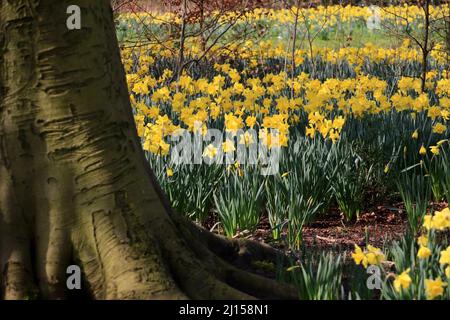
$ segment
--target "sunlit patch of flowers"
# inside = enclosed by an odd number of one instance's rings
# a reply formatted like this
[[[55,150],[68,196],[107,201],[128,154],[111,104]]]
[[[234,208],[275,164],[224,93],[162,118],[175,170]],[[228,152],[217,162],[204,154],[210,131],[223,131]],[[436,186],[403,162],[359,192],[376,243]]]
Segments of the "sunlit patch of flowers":
[[[164,144],[163,139],[175,131],[175,127],[193,131],[195,123],[200,123],[204,131],[214,126],[224,118],[224,129],[228,132],[235,132],[240,129],[254,128],[261,131],[261,135],[270,146],[270,140],[266,129],[276,129],[279,134],[280,145],[286,147],[289,142],[289,132],[291,128],[306,120],[305,132],[307,137],[314,138],[317,134],[334,142],[339,140],[348,116],[360,118],[366,115],[407,110],[412,113],[428,110],[427,116],[435,122],[432,132],[440,136],[448,130],[444,123],[448,117],[448,106],[431,105],[427,99],[421,100],[421,95],[414,97],[404,93],[409,90],[417,90],[415,83],[407,83],[403,77],[399,82],[399,91],[390,97],[386,96],[386,83],[372,76],[360,75],[353,79],[328,79],[323,82],[311,78],[306,74],[301,74],[293,79],[283,72],[278,74],[269,73],[262,79],[249,77],[243,80],[234,68],[226,64],[220,66],[220,70],[228,70],[215,76],[211,81],[206,78],[194,79],[187,75],[182,76],[178,83],[167,83],[167,71],[158,80],[148,76],[140,78],[133,74],[128,75],[131,96],[136,112],[135,117],[139,135],[146,141],[153,141],[144,145],[148,152],[167,154],[170,148]],[[427,146],[431,153],[437,156],[440,152],[440,145],[422,146],[418,152],[425,156]],[[294,96],[285,96],[284,91],[293,88]],[[170,115],[165,113],[169,105],[171,109]],[[304,111],[307,115],[306,119],[301,115]],[[412,138],[417,139],[417,131]]]
[[[449,141],[450,133],[450,74],[444,43],[437,43],[429,56],[429,67],[424,84],[420,78],[421,49],[411,40],[400,40],[390,47],[367,42],[362,45],[329,46],[312,44],[311,48],[300,47],[292,49],[286,27],[294,23],[293,11],[288,9],[257,9],[240,18],[239,23],[261,24],[275,35],[231,43],[214,45],[201,62],[194,63],[181,74],[176,74],[174,54],[178,49],[177,42],[124,44],[122,54],[135,123],[142,145],[174,207],[200,222],[212,211],[219,211],[219,225],[227,226],[227,236],[241,234],[240,222],[255,227],[263,212],[267,211],[274,241],[286,241],[291,249],[298,250],[303,226],[337,202],[346,222],[359,217],[367,185],[396,184],[401,176],[411,174],[413,179],[399,182],[407,191],[401,198],[411,196],[409,210],[417,219],[408,220],[413,236],[392,247],[377,248],[368,244],[363,248],[356,245],[351,255],[357,269],[365,273],[372,268],[380,268],[384,284],[380,296],[387,299],[449,299],[450,251],[446,238],[450,228],[450,212],[448,208],[430,214],[428,200],[450,201]],[[372,13],[367,7],[319,6],[303,10],[314,32],[330,30],[346,24],[363,23]],[[279,172],[269,178],[260,178],[261,163],[251,168],[237,161],[221,167],[214,164],[214,159],[222,155],[235,155],[243,148],[248,151],[259,143],[269,150],[281,149],[282,159]],[[213,164],[182,167],[170,162],[175,140],[186,133],[206,139],[198,152],[202,161]],[[418,28],[423,11],[417,6],[391,6],[380,12],[382,22]],[[201,44],[195,36],[185,42],[185,57],[194,60],[202,57]],[[163,13],[156,19],[142,14],[138,18],[158,25],[164,20],[180,21],[178,17]],[[225,135],[220,143],[208,140],[209,129],[217,129]],[[120,17],[129,29],[138,24],[134,15],[125,14]],[[432,7],[432,17],[437,18],[449,10],[448,4],[438,8]],[[417,187],[421,181],[431,189],[429,199],[415,198],[426,193]],[[232,181],[233,192],[225,186]],[[236,17],[236,13],[230,13],[225,19]],[[249,196],[248,190],[253,190],[253,197]],[[254,212],[255,216],[247,216],[248,212]]]

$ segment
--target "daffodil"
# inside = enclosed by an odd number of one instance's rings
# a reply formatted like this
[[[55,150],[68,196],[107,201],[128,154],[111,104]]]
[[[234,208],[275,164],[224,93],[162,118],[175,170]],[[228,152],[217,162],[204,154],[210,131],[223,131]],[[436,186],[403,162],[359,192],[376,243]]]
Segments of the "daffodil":
[[[432,252],[431,251],[428,247],[424,246],[420,246],[419,251],[418,249],[417,257],[421,259],[425,259],[431,256]]]
[[[418,237],[417,242],[420,246],[427,246],[428,244],[428,236],[426,235],[422,235]]]
[[[315,128],[313,127],[307,127],[306,130],[306,136],[312,138],[314,137],[315,133]]]
[[[442,281],[440,277],[435,280],[431,279],[425,279],[425,287],[426,295],[428,300],[432,300],[440,296],[444,293],[444,288],[448,285]]]
[[[450,247],[449,245],[446,249],[446,250],[441,251],[440,256],[439,264],[440,263],[442,265],[450,264]]]
[[[352,252],[352,257],[357,265],[359,265],[361,264],[366,268],[368,265],[367,257],[359,246],[355,244],[355,250],[353,254]]]
[[[252,128],[255,126],[256,122],[256,117],[252,116],[248,116],[245,121],[245,125],[246,123],[247,127]]]
[[[222,144],[222,148],[225,153],[234,152],[236,150],[233,142],[229,139],[228,139],[223,143]]]
[[[329,137],[332,141],[333,143],[337,141],[338,139],[339,141],[340,135],[336,130],[332,129],[329,133]]]
[[[412,280],[410,276],[409,277],[410,268],[408,268],[408,269],[404,271],[399,275],[397,275],[395,279],[393,284],[396,291],[399,292],[403,289],[408,289],[412,282]]]
[[[385,260],[385,256],[379,248],[374,247],[370,245],[367,246],[368,252],[366,255],[367,259],[369,264],[374,265],[375,265],[379,264]]]
[[[419,151],[419,154],[422,155],[426,155],[427,151],[425,147],[422,145]]]
[[[423,227],[427,230],[431,230],[433,228],[432,215],[425,215],[423,219],[424,220],[423,223]]]
[[[450,208],[443,209],[445,210],[435,212],[434,216],[432,218],[432,224],[433,228],[441,231],[447,229],[445,228],[450,228]]]
[[[208,157],[206,158],[212,159],[217,155],[218,151],[218,149],[211,144],[210,144],[204,149],[203,156],[204,157]]]
[[[439,155],[440,153],[440,151],[439,146],[432,146],[431,145],[430,150],[433,154],[434,155]]]
[[[244,144],[242,145],[248,146],[254,143],[253,137],[251,133],[247,131],[248,132],[246,132],[240,136],[239,143],[240,144]]]
[[[441,134],[445,132],[447,128],[446,126],[440,123],[438,123],[434,126],[433,127],[433,133]]]

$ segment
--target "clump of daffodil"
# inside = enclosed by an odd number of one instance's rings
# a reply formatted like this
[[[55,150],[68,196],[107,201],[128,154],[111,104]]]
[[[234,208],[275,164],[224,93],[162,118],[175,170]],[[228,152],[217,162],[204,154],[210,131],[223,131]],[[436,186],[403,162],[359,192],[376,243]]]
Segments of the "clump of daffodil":
[[[362,264],[366,269],[368,265],[378,265],[385,261],[385,256],[382,251],[378,248],[374,247],[370,245],[367,246],[367,250],[363,251],[359,246],[355,244],[355,250],[352,254],[352,258],[353,258],[355,263],[358,265]]]
[[[329,138],[333,143],[340,139],[341,132],[345,124],[345,117],[339,116],[332,120],[328,119],[318,111],[308,114],[309,125],[306,129],[306,137],[314,138],[316,132],[319,132],[322,136],[325,139]]]
[[[425,215],[424,218],[423,227],[427,230],[437,230],[442,231],[447,229],[450,228],[450,208],[446,208],[438,212],[437,210],[434,214],[435,215]]]

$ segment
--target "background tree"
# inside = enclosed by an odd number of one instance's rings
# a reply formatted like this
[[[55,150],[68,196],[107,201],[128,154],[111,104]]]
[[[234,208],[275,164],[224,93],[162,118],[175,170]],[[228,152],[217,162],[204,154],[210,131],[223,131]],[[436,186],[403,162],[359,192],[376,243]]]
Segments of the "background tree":
[[[113,12],[120,12],[127,9],[129,6],[133,4],[136,0],[111,0],[111,5]]]
[[[170,209],[143,154],[134,123],[116,37],[110,0],[32,0],[0,1],[0,240],[1,296],[6,299],[41,298],[66,298],[66,267],[75,262],[82,268],[85,294],[97,299],[145,299],[168,298],[237,299],[257,297],[266,298],[296,298],[296,292],[293,288],[240,269],[250,266],[253,260],[275,261],[278,252],[254,242],[239,240],[230,241],[200,229]],[[82,30],[69,31],[66,27],[66,8],[74,3],[82,8]]]
[[[400,1],[400,3],[408,3],[415,4],[420,7],[422,11],[421,22],[419,26],[413,26],[408,16],[401,15],[388,7],[382,7],[382,9],[390,19],[385,20],[383,26],[391,35],[403,39],[409,39],[413,44],[419,48],[421,55],[421,72],[420,76],[421,80],[421,89],[424,93],[426,89],[427,74],[429,69],[429,62],[430,54],[435,48],[437,43],[436,39],[432,39],[432,34],[443,21],[441,17],[432,16],[430,7],[435,3],[431,0],[419,0],[417,1]]]
[[[302,47],[305,41],[308,52],[308,56],[310,60],[312,68],[311,69],[311,77],[316,77],[316,56],[314,50],[314,43],[326,26],[329,21],[329,17],[337,12],[332,12],[326,4],[325,7],[325,11],[321,22],[315,28],[310,18],[307,14],[307,10],[312,8],[318,5],[318,1],[310,0],[296,0],[295,6],[289,8],[294,18],[293,44],[292,49],[293,65],[295,68],[295,53],[297,41],[296,42],[298,27],[300,24],[301,28],[301,37],[300,46]]]
[[[193,64],[197,64],[205,58],[212,55],[217,56],[224,55],[231,46],[244,42],[251,36],[256,34],[257,28],[244,18],[253,9],[261,4],[262,0],[163,0],[159,2],[159,9],[169,14],[164,18],[155,14],[155,8],[149,7],[144,3],[135,0],[126,9],[138,18],[142,31],[135,41],[141,45],[146,44],[158,44],[171,51],[177,62],[174,68],[174,77],[179,78],[185,69]],[[155,32],[151,26],[158,21],[158,26],[167,31],[162,38],[160,32]],[[198,51],[195,55],[188,50],[187,43],[197,43]],[[147,19],[140,18],[144,11]],[[226,41],[220,41],[227,37]],[[130,46],[135,45],[131,42]],[[169,42],[172,46],[168,46]]]

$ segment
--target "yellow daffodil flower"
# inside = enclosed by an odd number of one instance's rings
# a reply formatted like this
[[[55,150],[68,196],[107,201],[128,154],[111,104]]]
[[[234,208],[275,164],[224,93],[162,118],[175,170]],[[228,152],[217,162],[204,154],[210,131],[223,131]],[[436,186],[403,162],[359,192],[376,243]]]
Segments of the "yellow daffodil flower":
[[[431,250],[427,247],[423,246],[420,246],[419,251],[418,249],[417,257],[421,259],[425,259],[431,256],[432,254]]]
[[[399,292],[403,289],[408,289],[412,282],[412,280],[410,276],[409,277],[410,268],[408,268],[408,269],[404,271],[399,275],[397,275],[393,283],[394,287],[397,292]]]
[[[440,277],[435,280],[431,279],[425,279],[425,287],[426,295],[428,300],[432,300],[440,296],[444,293],[444,288],[448,285],[442,281]]]

